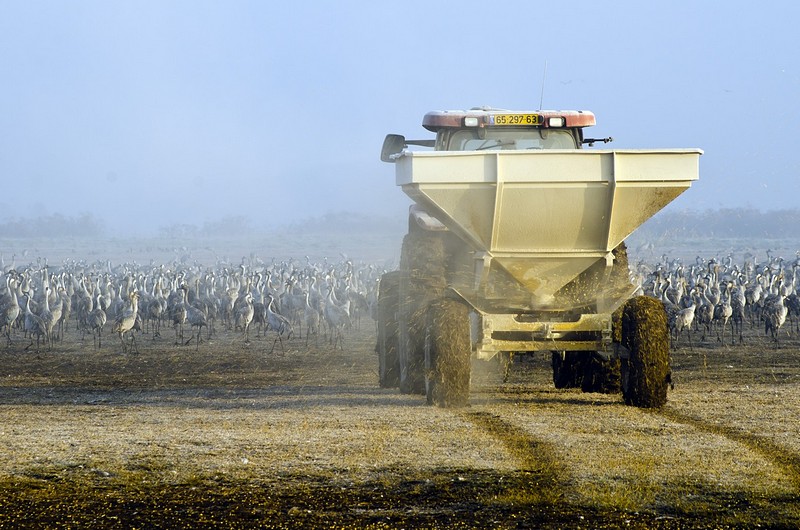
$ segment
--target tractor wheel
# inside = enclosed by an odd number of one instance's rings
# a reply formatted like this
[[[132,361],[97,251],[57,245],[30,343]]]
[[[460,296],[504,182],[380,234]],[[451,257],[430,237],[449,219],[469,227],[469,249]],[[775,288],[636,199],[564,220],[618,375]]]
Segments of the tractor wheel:
[[[399,386],[402,393],[425,394],[424,354],[426,327],[426,315],[428,307],[433,301],[441,298],[445,285],[445,249],[443,232],[429,232],[417,227],[410,230],[403,240],[400,265],[398,330]]]
[[[402,270],[399,287],[399,309],[397,319],[399,386],[400,392],[408,394],[415,393],[420,394],[424,393],[424,376],[423,372],[424,356],[423,348],[424,342],[424,322],[420,324],[420,320],[413,304],[413,295],[409,291],[409,280],[406,272]]]
[[[562,359],[562,353],[558,351],[552,351],[552,357],[553,379],[554,384],[557,389],[576,388],[581,388],[585,370],[585,354],[581,352],[566,351]]]
[[[590,393],[594,393],[615,394],[620,392],[621,388],[621,364],[619,359],[604,360],[593,352],[587,352],[584,368],[584,374],[581,386],[583,392]]]
[[[425,385],[428,404],[446,408],[467,406],[469,396],[471,361],[471,353],[469,311],[466,305],[454,300],[445,299],[432,303],[429,309],[425,349]]]
[[[400,271],[392,271],[381,276],[378,299],[378,340],[377,349],[379,364],[379,383],[381,388],[389,388],[398,387],[400,382],[400,367],[398,353],[398,327],[397,316],[399,300],[399,291]]]
[[[424,312],[417,310],[411,313],[406,312],[398,320],[398,334],[399,386],[401,393],[412,394],[424,394],[424,342],[425,338],[424,331]]]
[[[639,296],[628,300],[624,306],[621,321],[621,345],[629,351],[628,359],[622,359],[621,365],[622,379],[622,393],[626,404],[644,408],[659,408],[667,402],[667,387],[671,378],[669,351],[669,333],[666,314],[662,302],[652,297]]]

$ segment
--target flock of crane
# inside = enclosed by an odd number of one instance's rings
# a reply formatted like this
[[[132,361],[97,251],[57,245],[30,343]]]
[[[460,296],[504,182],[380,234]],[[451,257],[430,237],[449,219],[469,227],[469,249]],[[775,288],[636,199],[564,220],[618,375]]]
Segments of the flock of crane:
[[[692,337],[705,341],[716,335],[716,342],[725,344],[727,333],[730,344],[743,343],[745,326],[760,331],[777,344],[781,335],[787,336],[793,332],[800,332],[800,298],[798,278],[800,274],[800,252],[790,261],[766,251],[765,259],[760,260],[754,255],[747,253],[742,262],[735,262],[733,255],[707,259],[696,257],[693,262],[685,263],[680,259],[669,259],[666,255],[652,265],[640,261],[631,273],[640,286],[639,293],[659,298],[666,308],[673,344],[684,336],[692,348]]]
[[[175,344],[187,345],[211,339],[219,327],[240,333],[244,343],[250,343],[251,332],[273,335],[272,352],[278,343],[285,353],[284,340],[293,337],[305,338],[306,347],[313,336],[317,346],[321,334],[335,347],[343,348],[343,335],[363,315],[374,316],[381,266],[357,264],[345,258],[337,262],[302,260],[273,261],[269,264],[252,257],[237,264],[221,261],[208,267],[175,260],[168,264],[142,266],[132,262],[116,266],[105,260],[92,263],[68,260],[61,266],[49,266],[40,259],[27,265],[5,264],[0,255],[0,328],[9,348],[19,335],[29,348],[52,347],[70,331],[92,336],[95,347],[100,349],[104,332],[118,335],[123,352],[138,351],[136,336],[148,335],[158,339],[165,324],[174,328]],[[673,345],[685,338],[690,348],[695,340],[734,344],[743,342],[745,324],[775,341],[793,331],[787,320],[800,332],[800,303],[798,279],[800,272],[800,254],[791,262],[768,252],[762,261],[748,254],[742,262],[735,262],[732,255],[707,259],[699,257],[688,263],[663,256],[658,260],[639,261],[630,271],[640,293],[661,298],[667,312]]]
[[[142,266],[132,262],[113,267],[109,261],[89,263],[69,260],[59,266],[48,266],[46,259],[22,266],[0,262],[0,329],[9,347],[16,341],[38,351],[42,347],[50,349],[69,332],[80,334],[81,340],[91,333],[95,348],[102,348],[103,333],[116,334],[124,352],[138,352],[136,335],[160,338],[164,325],[174,328],[175,344],[188,345],[194,341],[196,350],[202,341],[209,340],[221,328],[241,334],[243,342],[249,344],[253,333],[273,336],[271,353],[280,343],[281,354],[285,353],[284,341],[293,337],[304,338],[307,346],[312,337],[318,346],[321,334],[334,347],[343,348],[344,334],[370,312],[376,302],[378,280],[382,270],[372,265],[356,264],[345,258],[337,262],[302,260],[274,261],[270,264],[252,256],[236,264],[220,261],[213,266],[189,265],[176,260],[169,264]]]

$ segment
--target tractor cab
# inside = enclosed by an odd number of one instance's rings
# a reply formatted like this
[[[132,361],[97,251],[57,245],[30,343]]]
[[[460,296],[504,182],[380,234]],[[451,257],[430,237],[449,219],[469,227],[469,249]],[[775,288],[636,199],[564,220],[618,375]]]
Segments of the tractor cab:
[[[529,150],[554,149],[580,149],[584,143],[591,145],[597,142],[610,142],[611,138],[596,139],[583,137],[583,128],[595,125],[595,115],[588,111],[564,111],[558,110],[514,111],[484,107],[478,107],[467,110],[431,111],[424,116],[422,126],[428,130],[436,133],[435,140],[407,140],[404,136],[391,134],[386,137],[381,156],[382,161],[392,162],[401,151],[411,145],[430,147],[437,151]]]

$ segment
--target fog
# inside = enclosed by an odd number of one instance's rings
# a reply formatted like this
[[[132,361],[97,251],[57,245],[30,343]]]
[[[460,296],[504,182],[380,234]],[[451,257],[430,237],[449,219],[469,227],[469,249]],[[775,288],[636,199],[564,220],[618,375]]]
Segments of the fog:
[[[800,60],[792,43],[800,4],[783,2],[778,12],[744,0],[715,5],[683,1],[662,4],[577,2],[544,4],[513,1],[490,7],[484,2],[434,3],[415,1],[392,4],[369,2],[146,2],[9,2],[0,7],[0,62],[4,71],[0,94],[0,217],[3,228],[54,216],[95,221],[107,235],[156,235],[175,225],[214,226],[238,219],[254,230],[271,231],[341,211],[402,220],[409,201],[394,184],[393,167],[378,160],[384,134],[429,137],[419,124],[425,111],[483,105],[524,109],[546,108],[589,109],[598,116],[594,136],[614,136],[613,148],[696,147],[704,149],[700,181],[668,208],[678,210],[748,208],[763,211],[792,208],[800,185],[800,151],[794,146],[795,119],[800,113]]]

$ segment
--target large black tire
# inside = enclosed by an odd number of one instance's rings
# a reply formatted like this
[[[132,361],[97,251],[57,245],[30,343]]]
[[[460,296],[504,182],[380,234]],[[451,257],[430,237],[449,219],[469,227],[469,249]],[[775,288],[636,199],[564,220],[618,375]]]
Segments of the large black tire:
[[[667,402],[667,387],[671,379],[669,352],[669,333],[666,314],[662,302],[652,297],[638,296],[627,301],[623,308],[621,322],[621,344],[629,351],[629,358],[622,360],[622,393],[626,404],[644,408],[659,408]]]
[[[445,251],[444,232],[431,232],[423,230],[414,223],[410,223],[409,233],[404,238],[401,253],[400,267],[398,327],[398,354],[400,370],[399,389],[404,393],[425,394],[425,375],[424,370],[426,318],[428,307],[432,302],[441,298],[444,293],[446,256]]]
[[[563,360],[560,352],[552,352],[553,382],[557,389],[578,388],[587,393],[603,393],[608,394],[619,393],[621,389],[621,378],[620,363],[618,359],[614,359],[607,361],[602,360],[594,351],[568,351]]]
[[[445,408],[462,407],[468,405],[471,370],[471,355],[469,309],[463,304],[455,300],[445,299],[432,303],[429,309],[425,349],[425,380],[427,403]]]
[[[553,375],[556,388],[581,388],[583,392],[606,393],[616,393],[621,391],[621,363],[617,360],[604,361],[594,352],[586,351],[584,352],[567,352],[566,357],[563,361],[558,353],[553,355]],[[608,272],[602,259],[581,274],[561,290],[560,294],[568,300],[582,300],[586,293],[593,293],[603,290],[613,299],[620,293],[627,294],[630,282],[626,243],[622,242],[612,252],[614,259],[611,270]],[[584,308],[590,311],[596,310],[595,304]]]
[[[412,394],[424,394],[424,312],[421,316],[419,311],[403,312],[398,319],[398,336],[399,388],[401,393]]]
[[[400,385],[400,367],[398,353],[398,327],[397,316],[399,301],[399,295],[400,271],[394,271],[384,274],[381,278],[379,286],[378,303],[378,343],[376,349],[379,360],[379,383],[381,388],[394,388]]]
[[[565,352],[563,360],[561,352],[553,350],[552,355],[553,381],[556,389],[581,388],[585,370],[585,356],[583,352],[575,352],[569,351]]]
[[[594,352],[586,352],[587,356],[584,366],[584,373],[581,388],[583,392],[591,393],[618,394],[621,390],[621,364],[619,359],[604,360]]]

